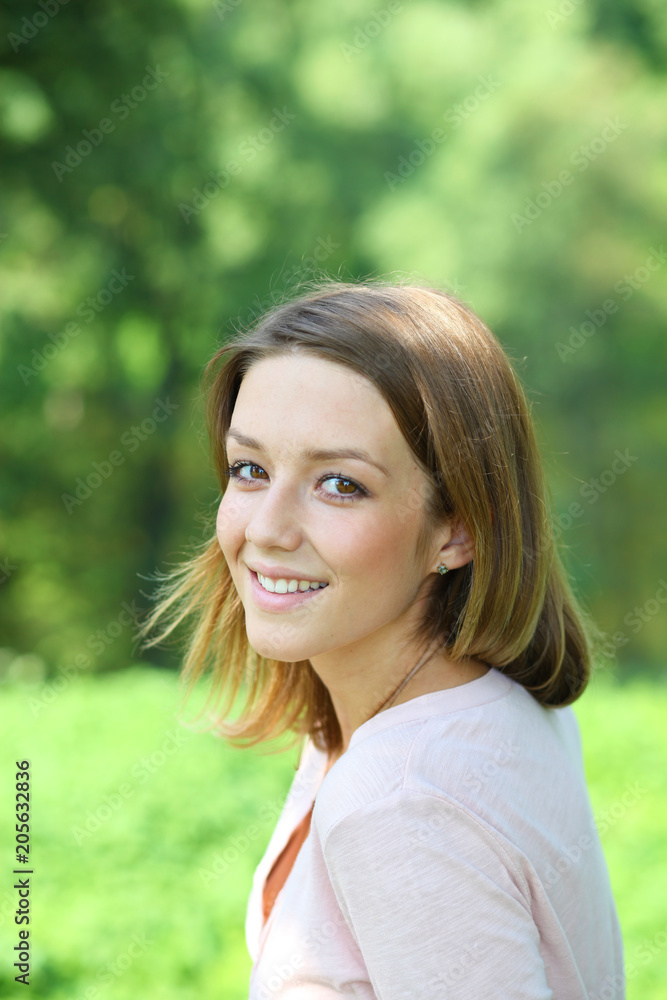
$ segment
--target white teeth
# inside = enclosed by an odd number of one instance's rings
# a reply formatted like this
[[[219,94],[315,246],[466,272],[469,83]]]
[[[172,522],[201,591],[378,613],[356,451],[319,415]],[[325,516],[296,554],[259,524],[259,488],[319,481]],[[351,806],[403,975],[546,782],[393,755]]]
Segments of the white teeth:
[[[298,590],[304,592],[310,589],[316,590],[327,586],[327,583],[313,582],[305,580],[291,579],[289,580],[282,578],[275,580],[257,573],[258,580],[265,590],[281,594],[296,592]]]

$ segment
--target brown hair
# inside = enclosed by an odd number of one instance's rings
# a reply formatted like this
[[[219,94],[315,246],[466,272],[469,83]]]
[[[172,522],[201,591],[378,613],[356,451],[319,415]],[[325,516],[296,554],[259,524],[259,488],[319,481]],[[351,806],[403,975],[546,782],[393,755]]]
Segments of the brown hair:
[[[417,635],[425,641],[439,640],[449,658],[475,657],[521,683],[543,706],[565,706],[580,696],[589,680],[595,629],[574,598],[556,547],[547,491],[527,400],[509,359],[492,333],[468,307],[449,294],[432,288],[372,283],[357,284],[326,282],[306,295],[271,310],[251,329],[223,345],[206,366],[203,382],[212,455],[223,494],[228,482],[224,440],[242,379],[253,363],[270,356],[303,350],[354,370],[375,385],[390,407],[398,425],[427,478],[420,549],[441,519],[461,518],[475,540],[474,562],[434,579]],[[328,692],[308,661],[286,663],[261,657],[251,649],[245,632],[243,608],[214,532],[195,555],[168,574],[157,575],[156,605],[139,633],[144,636],[164,617],[169,624],[143,648],[162,642],[184,619],[192,619],[182,672],[188,693],[210,666],[214,682],[206,705],[213,699],[219,712],[214,724],[230,744],[254,745],[289,733],[310,735],[318,749],[335,752],[342,748],[341,730]],[[240,693],[245,699],[234,722],[227,721]]]

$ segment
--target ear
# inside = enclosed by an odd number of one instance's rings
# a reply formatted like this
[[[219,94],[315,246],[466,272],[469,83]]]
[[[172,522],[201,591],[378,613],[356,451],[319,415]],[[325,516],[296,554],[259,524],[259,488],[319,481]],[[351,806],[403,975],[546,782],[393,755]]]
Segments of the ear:
[[[471,562],[475,556],[474,542],[469,531],[461,519],[449,523],[443,528],[438,539],[439,548],[430,570],[437,573],[439,564],[444,564],[448,570],[458,568]]]

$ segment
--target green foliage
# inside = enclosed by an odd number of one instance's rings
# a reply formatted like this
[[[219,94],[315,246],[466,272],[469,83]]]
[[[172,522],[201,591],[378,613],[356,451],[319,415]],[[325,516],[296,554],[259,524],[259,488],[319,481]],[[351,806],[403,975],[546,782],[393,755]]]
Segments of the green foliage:
[[[2,688],[0,744],[2,763],[0,825],[7,871],[11,844],[12,762],[17,756],[31,760],[32,834],[34,853],[31,996],[39,1000],[134,1000],[138,995],[165,1000],[240,1000],[246,995],[250,966],[244,935],[245,910],[253,872],[271,836],[274,821],[266,819],[268,805],[277,817],[292,778],[298,755],[294,750],[274,757],[230,748],[211,734],[195,733],[176,722],[177,688],[173,674],[139,667],[112,675],[74,679],[47,707],[39,707],[40,686],[13,685]],[[663,891],[667,868],[663,847],[665,814],[666,690],[635,681],[620,687],[597,678],[575,708],[580,723],[591,799],[606,856],[623,932],[629,981],[628,1000],[659,1000],[667,972]],[[17,995],[10,978],[15,893],[6,882],[0,900],[0,997]],[[230,860],[223,871],[218,863],[223,855]]]
[[[178,702],[174,674],[142,669],[74,680],[48,707],[30,700],[39,690],[21,686],[3,691],[2,731],[3,843],[12,845],[10,769],[17,754],[31,762],[32,838],[34,853],[31,989],[35,996],[58,1000],[82,997],[88,988],[97,987],[94,1000],[130,998],[246,997],[250,964],[244,938],[245,908],[253,871],[272,832],[272,823],[258,813],[262,803],[273,803],[276,818],[290,782],[290,755],[263,758],[256,753],[230,750],[213,735],[191,732],[175,719]],[[2,932],[1,976],[7,983],[12,962],[14,891],[6,884],[0,913]],[[258,830],[222,877],[215,873],[216,859],[254,824]]]
[[[0,393],[8,424],[1,446],[2,598],[7,648],[40,656],[47,674],[85,653],[93,670],[120,668],[133,656],[131,627],[93,653],[96,633],[117,619],[124,601],[146,605],[147,574],[179,559],[187,539],[202,536],[218,495],[204,440],[198,382],[204,364],[224,337],[319,271],[348,277],[393,273],[450,287],[478,309],[516,359],[535,404],[562,537],[579,588],[623,661],[661,666],[665,606],[655,598],[665,571],[654,539],[662,528],[665,339],[659,330],[666,299],[662,237],[665,199],[665,31],[658,5],[555,0],[551,6],[497,0],[487,3],[272,0],[177,0],[26,6],[10,0],[3,18],[0,129],[5,146],[2,169]],[[619,476],[612,463],[627,449],[637,460]],[[153,416],[160,403],[173,408],[164,420]]]
[[[219,488],[209,467],[198,382],[204,365],[224,338],[320,272],[348,278],[390,274],[451,288],[481,313],[516,361],[535,407],[562,542],[577,586],[608,636],[622,677],[663,670],[666,582],[661,550],[667,433],[664,388],[666,344],[659,325],[665,309],[665,18],[656,1],[555,0],[551,3],[334,0],[150,0],[23,4],[10,0],[4,8],[0,78],[0,191],[0,399],[4,431],[0,445],[0,680],[54,678],[54,688],[3,686],[3,761],[27,752],[35,762],[35,836],[39,869],[34,996],[70,1000],[97,983],[102,998],[243,997],[249,968],[241,929],[250,876],[271,831],[268,825],[223,879],[206,884],[197,872],[257,816],[257,804],[285,794],[294,760],[229,750],[211,737],[194,736],[144,782],[131,770],[175,731],[173,677],[142,671],[90,678],[134,662],[133,621],[153,587],[146,577],[183,557],[185,546],[209,533]],[[667,973],[664,946],[654,953],[665,873],[661,849],[664,693],[639,683],[608,687],[597,679],[578,706],[595,812],[616,808],[627,786],[638,782],[648,790],[607,829],[603,838],[633,969],[628,996],[656,1000]],[[77,843],[71,830],[127,782],[134,790],[98,831]],[[96,972],[125,952],[135,932],[154,942],[123,976],[102,988]],[[177,665],[167,649],[154,654],[158,664]]]
[[[628,1000],[661,1000],[667,975],[667,936],[662,887],[667,870],[664,848],[664,831],[667,818],[667,783],[664,766],[667,741],[664,725],[667,691],[664,684],[655,685],[643,680],[630,680],[619,685],[596,677],[584,695],[574,706],[582,734],[586,775],[593,809],[610,873],[624,941]]]

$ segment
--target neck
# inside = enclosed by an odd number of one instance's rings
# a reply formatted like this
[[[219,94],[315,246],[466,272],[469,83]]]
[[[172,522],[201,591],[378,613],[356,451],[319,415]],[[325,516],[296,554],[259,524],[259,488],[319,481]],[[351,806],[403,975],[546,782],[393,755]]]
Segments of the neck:
[[[430,660],[431,660],[437,651],[439,643],[431,643],[424,653],[419,658],[417,662],[404,678],[398,686],[384,702],[371,714],[375,715],[385,710],[394,704],[404,689],[421,668]]]
[[[342,733],[342,749],[332,760],[338,759],[347,749],[353,732],[369,719],[380,712],[429,692],[455,687],[481,676],[489,670],[487,665],[468,658],[461,661],[453,661],[438,648],[439,643],[398,645],[396,635],[385,637],[378,637],[374,647],[361,650],[338,650],[310,658],[313,668],[329,691]]]

